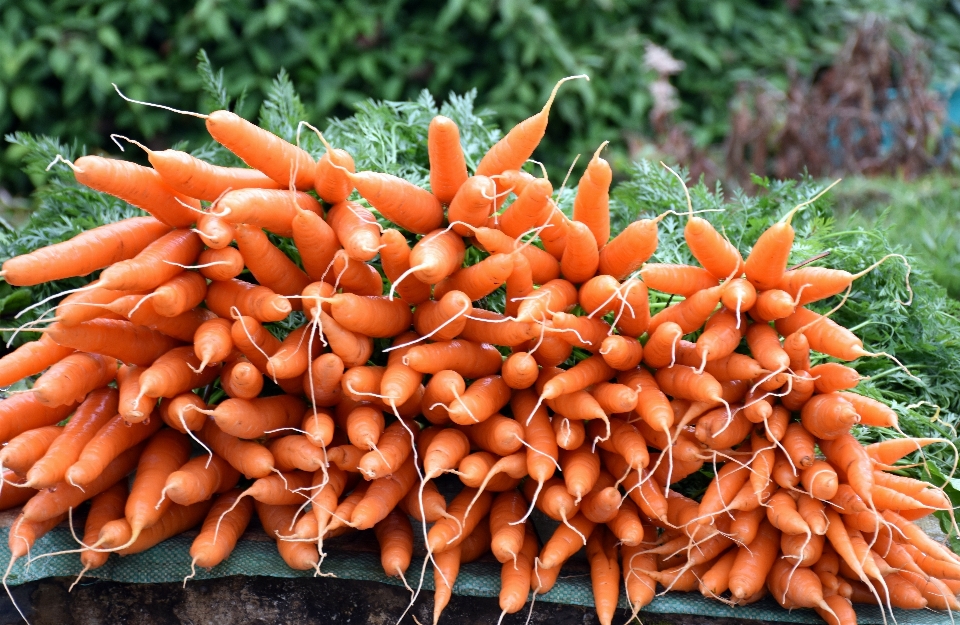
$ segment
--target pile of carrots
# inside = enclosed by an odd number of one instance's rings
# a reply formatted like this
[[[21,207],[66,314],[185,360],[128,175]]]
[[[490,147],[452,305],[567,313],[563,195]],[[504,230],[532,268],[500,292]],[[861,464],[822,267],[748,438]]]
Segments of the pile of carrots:
[[[289,567],[320,571],[324,540],[356,530],[374,530],[386,574],[416,585],[425,572],[410,571],[415,532],[423,532],[435,581],[434,623],[448,603],[460,566],[490,552],[502,564],[501,609],[510,614],[553,587],[564,563],[585,546],[600,623],[610,624],[622,587],[635,613],[662,589],[699,592],[729,604],[749,604],[768,594],[786,608],[813,608],[830,624],[856,623],[853,603],[956,610],[960,559],[911,522],[951,505],[941,490],[892,472],[900,458],[940,439],[895,438],[864,447],[850,433],[855,424],[898,429],[895,411],[854,391],[861,377],[843,362],[871,355],[853,333],[805,306],[848,291],[858,274],[808,265],[787,270],[796,208],[760,236],[746,257],[693,208],[677,215],[697,266],[652,264],[660,218],[638,220],[610,238],[610,168],[597,149],[578,184],[570,220],[556,206],[552,182],[521,170],[544,135],[556,88],[542,111],[515,126],[469,173],[454,122],[438,115],[429,127],[430,191],[388,174],[356,170],[350,153],[329,147],[317,162],[306,151],[224,110],[203,117],[211,135],[251,168],[213,167],[179,150],[147,151],[152,167],[90,155],[69,163],[80,183],[123,199],[150,214],[103,226],[3,263],[2,276],[16,286],[99,273],[95,281],[61,299],[41,337],[0,359],[0,387],[40,374],[31,387],[0,402],[1,508],[24,506],[9,532],[11,563],[30,554],[35,541],[90,499],[78,550],[85,572],[103,565],[111,553],[132,554],[199,526],[191,551],[193,567],[214,567],[229,556],[255,512]],[[670,486],[708,468],[716,473],[698,502]],[[437,490],[436,477],[456,474],[464,487],[450,502]],[[560,523],[551,535],[538,535],[528,517],[534,508]],[[269,329],[298,312],[304,323],[280,340]],[[505,313],[483,309],[485,298],[505,289]],[[291,238],[300,256],[292,260],[266,234]],[[668,306],[651,306],[648,288],[675,296]],[[811,351],[834,359],[811,367]],[[382,348],[386,365],[369,364]]]

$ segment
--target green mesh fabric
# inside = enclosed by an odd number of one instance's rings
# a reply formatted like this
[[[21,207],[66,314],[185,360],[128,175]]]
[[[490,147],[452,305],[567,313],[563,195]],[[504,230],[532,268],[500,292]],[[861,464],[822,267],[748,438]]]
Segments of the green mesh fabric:
[[[127,583],[181,582],[190,572],[189,548],[196,532],[187,532],[142,553],[124,557],[113,555],[102,568],[88,572],[87,576]],[[730,607],[716,601],[708,600],[697,593],[672,592],[657,598],[641,612],[682,614],[793,623],[824,623],[812,610],[785,611],[769,598],[750,606]],[[226,561],[209,571],[197,569],[195,580],[234,576],[310,577],[314,571],[296,571],[289,568],[279,556],[275,543],[262,534],[243,538]],[[327,546],[321,572],[344,579],[364,580],[401,585],[401,580],[384,576],[378,555],[367,546],[340,542]],[[455,594],[467,596],[496,597],[499,593],[501,565],[488,556],[480,561],[462,565],[454,589]],[[574,561],[560,577],[552,590],[535,600],[592,607],[592,593],[588,571],[583,562]],[[28,567],[24,561],[16,562],[7,582],[16,585],[48,577],[76,576],[82,568],[76,555],[35,559]],[[67,527],[58,527],[37,542],[31,556],[77,547]],[[914,611],[894,610],[898,625],[947,625],[952,621],[948,614],[924,610]],[[884,624],[879,610],[873,606],[857,605],[858,624]],[[415,557],[407,575],[409,582],[416,587],[424,558]],[[6,562],[10,555],[7,545],[8,528],[3,528],[0,540],[0,561]],[[432,568],[428,567],[423,585],[426,590],[433,591]],[[628,608],[621,589],[621,608]]]

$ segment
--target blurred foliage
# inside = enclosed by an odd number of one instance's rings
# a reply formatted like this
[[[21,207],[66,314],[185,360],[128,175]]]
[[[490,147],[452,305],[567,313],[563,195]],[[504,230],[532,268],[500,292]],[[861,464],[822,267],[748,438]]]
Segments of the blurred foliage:
[[[494,110],[497,124],[505,127],[539,110],[558,77],[586,72],[592,79],[565,84],[552,114],[551,131],[542,151],[549,164],[565,170],[573,153],[591,153],[602,140],[612,140],[611,155],[626,166],[625,137],[649,130],[650,83],[657,75],[642,63],[647,42],[656,43],[687,65],[674,79],[682,105],[675,115],[691,124],[697,145],[715,143],[727,134],[727,108],[739,82],[760,78],[784,90],[792,70],[811,76],[837,53],[851,25],[870,11],[909,27],[937,45],[930,51],[939,82],[957,84],[960,53],[960,6],[953,0],[741,0],[554,0],[427,0],[417,3],[401,0],[270,0],[195,0],[22,0],[0,4],[0,134],[15,130],[74,137],[94,149],[106,147],[108,133],[121,132],[163,148],[187,138],[197,145],[204,130],[197,120],[123,102],[111,89],[114,81],[131,97],[206,112],[230,99],[241,99],[240,113],[249,116],[258,109],[279,69],[285,68],[303,96],[303,115],[319,127],[327,116],[347,116],[364,99],[413,100],[424,87],[436,96],[478,88],[480,105]],[[0,162],[0,186],[24,194],[31,186],[15,167],[25,148],[12,145]],[[206,78],[192,71],[199,49],[207,48],[214,66],[223,67],[222,89],[212,97],[203,90]]]
[[[848,178],[835,189],[838,219],[845,226],[866,227],[879,222],[893,240],[909,247],[912,254],[926,266],[935,280],[946,288],[952,297],[960,299],[960,194],[960,180],[955,176],[931,174],[917,180],[907,181],[895,178]]]

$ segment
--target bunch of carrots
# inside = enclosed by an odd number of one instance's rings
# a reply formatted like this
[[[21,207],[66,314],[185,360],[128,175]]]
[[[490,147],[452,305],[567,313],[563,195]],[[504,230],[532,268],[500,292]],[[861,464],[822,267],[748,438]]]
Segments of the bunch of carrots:
[[[122,199],[148,212],[4,262],[2,276],[14,286],[99,273],[96,280],[62,298],[41,338],[0,359],[0,387],[41,373],[31,387],[0,402],[1,508],[24,506],[9,534],[11,565],[84,501],[91,500],[78,551],[85,572],[103,565],[111,553],[133,554],[199,525],[190,553],[193,567],[213,567],[229,556],[255,512],[289,567],[320,571],[324,540],[359,529],[375,531],[385,573],[409,581],[415,531],[423,534],[434,579],[434,623],[448,603],[460,566],[490,552],[502,564],[501,609],[510,614],[552,588],[564,563],[585,546],[599,620],[610,624],[622,585],[635,614],[663,589],[699,592],[730,604],[748,604],[768,594],[786,608],[811,607],[832,625],[857,622],[852,602],[875,602],[884,607],[958,609],[960,558],[925,534],[911,521],[952,506],[941,490],[892,472],[902,456],[941,439],[895,438],[864,447],[849,432],[855,424],[898,429],[895,411],[854,391],[861,377],[843,362],[871,355],[853,333],[805,306],[848,291],[859,274],[808,265],[787,270],[796,208],[762,234],[746,257],[688,206],[684,235],[698,266],[652,264],[660,218],[639,220],[611,238],[608,202],[612,171],[597,149],[577,187],[571,220],[556,207],[551,181],[522,171],[544,134],[558,84],[543,110],[517,125],[469,173],[454,122],[438,115],[429,127],[430,191],[388,174],[356,170],[350,153],[330,147],[317,162],[306,151],[224,110],[203,117],[211,135],[251,167],[215,167],[178,150],[147,151],[152,168],[90,155],[69,163],[80,183]],[[699,502],[679,494],[671,486],[706,467],[716,473]],[[305,322],[281,341],[264,325],[284,320],[301,310]],[[529,519],[534,508],[560,523],[552,535],[538,535]],[[450,502],[438,491],[435,479],[450,472],[464,484]],[[505,289],[506,314],[483,309],[479,302]],[[291,238],[300,254],[295,263],[265,233]],[[673,295],[675,302],[652,314],[648,289]],[[370,365],[376,341],[387,354],[385,367]],[[205,400],[217,381],[225,398],[214,405]],[[475,265],[463,266],[468,245],[481,252]],[[811,351],[836,360],[811,367]]]

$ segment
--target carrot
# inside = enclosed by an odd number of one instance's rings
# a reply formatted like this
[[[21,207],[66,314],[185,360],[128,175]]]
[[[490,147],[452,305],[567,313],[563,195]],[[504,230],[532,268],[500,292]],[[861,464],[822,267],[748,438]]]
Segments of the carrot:
[[[197,219],[197,224],[195,230],[203,242],[208,248],[216,250],[226,249],[234,239],[235,232],[234,225],[209,210],[200,214]]]
[[[721,301],[725,307],[736,312],[739,316],[745,311],[752,309],[757,299],[757,293],[755,288],[748,280],[741,278],[735,278],[724,283],[721,297]]]
[[[703,332],[696,342],[696,352],[702,363],[726,357],[732,354],[739,345],[742,337],[742,331],[737,327],[741,325],[736,314],[725,308],[721,308],[707,320]]]
[[[820,448],[832,465],[840,472],[846,475],[846,480],[858,495],[869,504],[871,500],[871,494],[874,489],[872,462],[864,449],[856,439],[848,433],[843,433],[831,440],[823,440],[819,442]]]
[[[551,421],[556,438],[557,445],[562,449],[572,450],[581,446],[585,440],[586,434],[584,421],[572,420],[566,417],[559,416]]]
[[[226,399],[213,410],[212,414],[221,431],[232,436],[245,439],[257,438],[272,430],[299,426],[306,407],[302,400],[290,395],[277,395],[279,396],[256,398],[251,400],[239,399]]]
[[[553,476],[559,451],[546,409],[536,406],[537,398],[530,390],[515,392],[510,404],[515,419],[524,426],[524,440],[529,446],[526,457],[528,472],[532,479],[538,482],[543,482]]]
[[[397,336],[393,341],[393,345],[400,348],[391,351],[381,381],[379,390],[386,402],[401,405],[412,399],[417,392],[422,388],[421,383],[423,378],[422,374],[403,364],[402,359],[410,347],[399,347],[415,339],[417,335],[412,332],[407,332]]]
[[[455,340],[438,342],[430,345],[419,345],[410,349],[403,358],[403,363],[422,373],[435,373],[447,369],[456,371],[466,378],[475,379],[496,373],[501,367],[502,357],[494,347],[488,344],[478,344],[456,338]]]
[[[584,497],[580,511],[590,520],[599,523],[607,523],[613,521],[618,515],[623,499],[619,491],[614,485],[615,481],[613,477],[608,474],[604,473],[601,481]],[[607,485],[601,488],[603,484]]]
[[[714,517],[723,512],[727,503],[731,502],[750,477],[751,473],[748,467],[734,461],[726,462],[708,486],[697,511],[698,523],[702,525],[709,525],[714,522]]]
[[[409,307],[406,303],[400,300],[391,300],[384,296],[362,296],[346,293],[334,295],[330,300],[331,315],[342,327],[352,332],[378,338],[393,337],[409,328],[412,318]]]
[[[532,530],[527,529],[524,534],[522,546],[514,561],[503,563],[501,570],[501,587],[499,595],[499,604],[504,614],[519,612],[525,603],[531,583],[531,579],[538,548],[538,543],[536,535]]]
[[[319,355],[321,347],[320,342],[312,336],[313,326],[307,323],[290,332],[277,349],[267,361],[266,366],[267,372],[275,378],[288,379],[301,377],[307,369],[313,357]]]
[[[700,264],[717,279],[739,278],[743,271],[743,260],[740,252],[705,219],[693,215],[691,210],[684,232],[685,239],[691,252]]]
[[[861,420],[851,403],[837,393],[815,395],[802,409],[801,418],[803,425],[811,434],[820,439],[834,439],[849,431],[852,426]]]
[[[514,316],[519,312],[520,303],[534,293],[534,285],[533,272],[528,259],[521,253],[513,253],[511,262],[512,266],[510,274],[506,277],[505,312],[508,316]]]
[[[288,300],[265,286],[259,286],[237,279],[212,282],[209,286],[206,300],[207,306],[219,316],[228,319],[232,317],[231,310],[236,307],[240,315],[249,316],[259,321],[265,322],[282,320],[291,312],[292,308]]]
[[[236,229],[236,240],[245,264],[259,284],[265,286],[278,294],[287,296],[300,294],[312,280],[287,255],[269,241],[268,237],[260,227],[240,223]],[[293,300],[290,305],[295,309],[301,309],[300,300]]]
[[[374,479],[370,484],[363,499],[359,502],[349,518],[352,524],[358,529],[369,529],[386,516],[408,492],[412,486],[417,474],[412,457],[408,457],[398,470],[392,474]]]
[[[245,224],[263,228],[279,236],[292,237],[292,222],[301,209],[319,214],[321,209],[318,201],[312,196],[305,193],[286,190],[238,189],[227,193],[215,204],[216,210],[210,213],[227,224]]]
[[[898,416],[894,411],[880,401],[854,393],[842,391],[837,394],[851,404],[859,417],[859,423],[876,427],[885,427],[898,428]]]
[[[646,468],[649,463],[649,455],[647,451],[647,441],[634,426],[620,419],[612,418],[610,422],[611,437],[607,440],[598,442],[599,447],[616,453],[622,457],[630,468],[638,470]],[[602,423],[590,422],[590,435],[600,438]]]
[[[791,316],[775,321],[777,331],[784,336],[788,336],[802,329],[808,340],[810,347],[814,350],[842,360],[849,361],[870,354],[864,350],[862,341],[849,330],[841,326],[829,318],[804,308],[800,307]]]
[[[614,371],[604,361],[601,356],[591,356],[553,378],[544,386],[542,396],[548,399],[552,399],[562,395],[584,389],[594,384],[613,377]]]
[[[319,554],[316,546],[306,542],[284,540],[283,537],[289,533],[299,511],[299,505],[274,505],[255,501],[254,506],[263,527],[267,534],[276,540],[279,553],[286,564],[291,568],[297,570],[308,570],[315,569],[319,562]]]
[[[637,401],[637,393],[632,389],[624,385],[605,382],[595,384],[589,392],[600,405],[604,412],[611,413],[625,413],[631,411],[636,407]]]
[[[112,263],[101,273],[98,285],[102,288],[113,290],[152,290],[179,274],[182,270],[178,265],[192,264],[200,253],[203,245],[198,235],[189,230],[174,230],[153,241],[133,257]]]
[[[134,424],[127,423],[121,416],[117,415],[104,424],[86,444],[81,451],[77,460],[66,470],[65,479],[72,485],[86,486],[98,477],[114,459],[153,435],[164,424],[159,417]]]
[[[143,449],[144,444],[138,444],[120,453],[110,461],[101,473],[81,488],[66,482],[59,482],[53,487],[42,491],[29,500],[23,508],[24,519],[31,521],[45,521],[65,513],[70,509],[106,490],[133,470]]]
[[[322,332],[330,344],[331,350],[340,357],[344,365],[350,367],[364,365],[373,353],[373,342],[371,338],[365,335],[355,333],[345,329],[331,317],[327,314],[321,311],[320,316]]]
[[[748,545],[755,539],[758,534],[761,522],[766,520],[766,512],[765,508],[761,506],[751,510],[732,512],[733,518],[730,525],[730,536],[741,545]]]
[[[522,446],[523,426],[516,421],[498,414],[494,414],[479,424],[471,425],[464,428],[472,443],[481,449],[499,456],[508,456],[518,451]]]
[[[443,220],[443,211],[441,203],[433,194],[398,177],[388,174],[369,171],[354,173],[343,170],[349,180],[364,199],[385,218],[406,230],[420,234],[425,234],[439,227]]]
[[[398,282],[411,267],[410,259],[411,251],[404,237],[399,231],[392,229],[386,229],[381,236],[380,241],[382,248],[380,252],[383,269],[389,281],[393,283],[393,287],[403,300],[413,305],[419,304],[431,298],[430,286],[418,280],[404,280]]]
[[[657,224],[662,217],[651,220],[647,219],[635,221],[630,224],[603,247],[599,255],[598,274],[609,274],[619,281],[624,279],[643,265],[653,254],[656,250],[658,241]]]
[[[377,442],[384,430],[384,418],[382,412],[368,405],[359,405],[348,414],[344,428],[350,443],[361,449],[368,451],[377,448]]]
[[[26,343],[12,352],[0,359],[0,386],[5,387],[24,378],[40,372],[63,359],[73,353],[73,349],[61,346],[54,342],[49,336],[45,335],[39,340]]]
[[[623,336],[611,335],[604,339],[598,352],[610,367],[619,371],[626,371],[635,368],[642,358],[644,351],[643,345],[638,341]]]
[[[253,479],[264,477],[272,472],[274,464],[272,454],[263,446],[253,442],[243,440],[225,433],[218,427],[213,417],[209,417],[199,433],[200,440],[208,445],[216,455],[220,456],[248,478]]]
[[[432,556],[434,563],[434,581],[435,589],[434,596],[433,625],[437,624],[441,614],[449,602],[452,595],[452,587],[459,573],[462,557],[462,547],[459,545],[440,553]]]
[[[810,399],[816,391],[815,382],[809,371],[801,371],[790,380],[789,392],[781,398],[781,402],[782,406],[791,411],[799,411]]]
[[[861,379],[859,373],[854,369],[838,363],[826,363],[810,368],[810,373],[815,379],[816,390],[820,393],[828,393],[836,391],[843,391],[855,387]]]
[[[660,325],[649,333],[649,338],[643,349],[643,359],[646,364],[655,369],[665,368],[671,366],[676,362],[677,348],[679,342],[684,334],[682,328],[677,324],[669,321]]]
[[[449,204],[448,213],[448,218],[452,225],[453,230],[462,236],[469,236],[472,228],[482,228],[494,207],[494,198],[497,189],[495,181],[487,176],[477,175],[465,179],[459,182],[457,192],[450,200],[443,203]]]
[[[762,586],[767,574],[773,566],[777,554],[780,537],[780,532],[768,521],[763,521],[758,528],[756,537],[745,546],[739,548],[729,579],[728,585],[733,596],[738,599],[743,599],[751,596],[757,592]]]
[[[327,152],[317,161],[314,177],[314,188],[321,199],[328,204],[336,204],[344,201],[352,194],[353,186],[344,170],[351,173],[356,171],[353,157],[345,150],[331,147],[324,142]],[[322,135],[318,134],[323,141]]]
[[[475,230],[474,235],[476,239],[484,249],[492,254],[500,253],[509,254],[518,251],[528,261],[533,282],[537,284],[544,284],[559,277],[560,270],[559,261],[549,253],[533,245],[521,245],[516,239],[497,229],[482,227]]]
[[[249,523],[254,507],[254,502],[249,499],[240,500],[241,489],[233,489],[225,492],[213,503],[204,520],[199,533],[192,543],[189,552],[194,564],[209,569],[226,559],[232,551]]]
[[[501,374],[505,383],[511,388],[518,390],[528,388],[533,385],[539,374],[539,368],[533,356],[526,352],[515,352],[505,359],[502,367]]]
[[[21,476],[26,475],[28,471],[38,460],[44,456],[49,449],[51,444],[58,438],[63,430],[63,426],[51,425],[26,431],[11,439],[0,451],[0,466],[11,469]]]
[[[553,318],[549,326],[554,330],[560,339],[574,346],[586,349],[592,352],[597,352],[606,338],[612,331],[608,323],[600,319],[593,318],[560,312],[553,312]]]
[[[478,263],[458,270],[434,286],[434,297],[442,297],[447,293],[453,290],[461,291],[472,301],[479,300],[489,295],[501,286],[506,283],[513,270],[514,263],[513,255],[503,254],[493,254]]]
[[[800,423],[795,422],[788,425],[786,432],[781,442],[794,465],[799,468],[808,468],[814,463],[815,457],[814,447],[815,443],[813,437]]]
[[[599,252],[594,234],[587,225],[573,220],[567,227],[567,240],[561,260],[561,272],[564,277],[574,284],[584,283],[596,274],[599,263]]]
[[[476,174],[489,176],[502,173],[508,170],[519,170],[531,156],[545,134],[550,110],[559,87],[566,81],[582,76],[571,76],[560,80],[554,87],[549,98],[541,111],[517,124],[484,155],[476,169]]]
[[[139,394],[146,397],[172,397],[196,388],[205,386],[213,381],[219,372],[218,366],[208,368],[198,373],[200,362],[191,347],[178,347],[157,358],[151,366],[142,372],[139,378]],[[145,415],[133,415],[139,417]]]
[[[347,255],[352,259],[363,262],[371,260],[377,255],[380,245],[380,228],[373,214],[361,205],[355,202],[346,201],[335,204],[329,211],[326,222],[336,236],[331,238],[326,234],[325,239],[331,242],[339,241]],[[325,267],[321,268],[318,263],[316,271],[326,271]]]
[[[674,418],[673,411],[668,400],[660,388],[653,375],[641,367],[633,370],[618,374],[617,378],[620,383],[635,389],[638,394],[637,407],[635,411],[647,425],[656,431],[665,432],[673,425]]]
[[[268,369],[269,357],[280,349],[281,342],[276,338],[258,321],[250,317],[238,316],[231,327],[231,337],[236,348],[259,370],[266,373]]]
[[[797,502],[798,511],[803,519],[811,529],[814,535],[825,535],[827,521],[823,502],[811,496],[805,494],[801,494]]]
[[[570,524],[560,524],[551,537],[542,548],[539,559],[541,567],[549,569],[559,566],[580,549],[584,544],[581,536],[591,534],[596,524],[579,514],[568,520]]]
[[[243,359],[239,359],[230,363],[223,368],[220,375],[221,385],[225,393],[231,398],[252,399],[258,396],[263,388],[263,374],[250,362]]]
[[[722,389],[719,382],[708,373],[697,373],[693,368],[680,365],[675,366],[660,369],[656,372],[655,377],[658,386],[666,393],[672,396],[699,402],[719,402],[722,397]]]
[[[127,482],[121,481],[94,497],[85,522],[84,533],[82,543],[86,545],[93,545],[97,540],[102,527],[108,522],[123,518],[124,514],[124,508],[128,495]],[[81,552],[80,559],[84,567],[84,571],[101,567],[107,562],[110,553],[84,548]]]
[[[473,309],[470,299],[462,291],[452,290],[447,292],[437,301],[429,300],[418,305],[413,316],[414,329],[422,336],[429,336],[435,340],[451,340],[461,334],[467,321],[467,316],[471,314]]]
[[[699,267],[676,264],[662,264],[650,263],[644,265],[640,272],[643,281],[648,287],[661,292],[689,297],[701,290],[718,286],[719,280],[707,270]]]
[[[421,497],[420,488],[411,488],[407,495],[398,503],[398,507],[418,522],[434,523],[446,515],[446,501],[434,482],[428,480],[424,485],[422,495],[423,505],[420,504]]]
[[[573,217],[575,221],[586,224],[594,236],[598,248],[602,248],[608,242],[610,235],[609,196],[609,190],[612,179],[612,171],[608,162],[600,157],[600,153],[606,145],[606,141],[597,150],[587,165],[578,185],[573,207]]]
[[[431,121],[428,128],[427,142],[430,167],[430,186],[433,193],[442,204],[451,204],[459,189],[468,179],[465,159],[460,144],[459,129],[454,121],[441,115],[437,115]]]
[[[9,509],[20,506],[29,500],[38,493],[38,490],[29,486],[29,482],[24,481],[13,471],[8,469],[4,469],[0,475],[0,479],[7,484],[17,484],[19,487],[13,487],[5,488],[0,491],[0,511]]]
[[[936,578],[930,578],[912,571],[900,570],[896,575],[904,580],[919,590],[928,607],[939,610],[956,610],[960,606],[960,602],[949,588],[942,582]],[[891,593],[894,590],[891,584]]]
[[[577,292],[574,286],[564,279],[556,279],[548,282],[540,287],[531,298],[521,303],[517,315],[517,320],[523,322],[546,321],[551,314],[557,312],[563,312],[571,308],[577,302]]]
[[[152,217],[136,217],[84,231],[67,241],[47,246],[26,254],[14,257],[3,263],[2,275],[9,284],[16,286],[28,286],[61,279],[86,275],[94,271],[134,257],[159,238],[170,231],[170,226]],[[192,217],[188,223],[196,219]]]
[[[98,288],[99,281],[93,281],[85,289],[71,293],[61,300],[56,309],[56,315],[51,321],[58,321],[65,326],[70,326],[99,317],[114,318],[121,318],[118,316],[111,316],[111,311],[107,310],[107,305],[124,296],[145,294],[143,290],[127,291],[116,291]],[[45,335],[47,343],[55,343]],[[26,345],[34,345],[33,342]]]
[[[374,531],[381,550],[381,564],[385,573],[389,577],[403,577],[410,564],[413,552],[413,530],[407,515],[396,508],[374,526]]]
[[[291,222],[292,234],[295,246],[300,254],[301,262],[306,273],[312,280],[321,280],[330,268],[334,255],[341,247],[336,233],[320,215],[309,210],[299,209]],[[375,248],[379,242],[379,236],[374,243]]]
[[[559,365],[566,361],[571,355],[573,351],[573,345],[559,337],[546,335],[539,342],[539,348],[532,354],[535,360],[541,367],[554,367]],[[532,349],[535,343],[532,341],[521,346],[525,349]]]
[[[618,296],[621,284],[610,275],[598,275],[588,280],[581,285],[578,292],[578,300],[580,305],[589,316],[605,315],[618,309],[620,304]]]
[[[700,592],[706,597],[715,598],[719,596],[728,589],[729,579],[731,572],[739,551],[738,549],[730,549],[716,561],[714,565],[702,577],[699,587]]]
[[[167,476],[164,484],[163,495],[179,505],[190,505],[199,501],[207,500],[215,494],[223,493],[234,487],[239,479],[240,472],[219,455],[215,454],[208,460],[208,456],[198,456],[191,459]]]
[[[877,462],[888,465],[892,465],[908,454],[930,444],[941,441],[941,439],[925,438],[904,438],[900,439],[891,439],[868,445],[864,447],[864,450],[869,457]]]
[[[230,189],[249,188],[265,188],[272,189],[279,188],[278,183],[259,171],[245,168],[216,166],[205,162],[185,152],[171,149],[156,151],[141,146],[147,151],[149,161],[167,184],[180,193],[189,197],[212,202]]]
[[[201,324],[217,316],[208,309],[195,308],[174,317],[165,317],[156,312],[149,297],[142,297],[138,295],[132,295],[119,298],[107,305],[107,309],[118,314],[122,318],[127,318],[136,325],[148,327],[183,342],[190,342]]]
[[[88,393],[109,383],[117,376],[117,360],[97,354],[77,352],[66,357],[55,364],[35,381],[32,392],[37,402],[49,408],[81,402]]]
[[[206,279],[200,273],[189,271],[183,271],[156,288],[151,298],[151,303],[158,314],[168,317],[175,317],[198,306],[202,302],[207,289]]]
[[[654,332],[660,324],[670,321],[677,323],[685,334],[695,331],[702,326],[719,303],[721,294],[721,287],[717,286],[699,291],[682,302],[666,308],[654,315],[650,320],[648,331]]]
[[[408,431],[408,427],[399,419],[386,428],[380,437],[377,444],[378,449],[367,453],[361,459],[358,466],[361,472],[369,480],[389,475],[400,469],[412,452],[411,441],[411,435]],[[418,433],[417,427],[413,426],[414,436]]]
[[[524,499],[516,489],[501,492],[494,500],[490,512],[491,550],[498,561],[503,564],[514,561],[519,554],[524,541],[525,531],[525,525],[519,522],[523,517],[526,506]]]
[[[779,222],[767,228],[756,241],[743,266],[747,279],[759,290],[764,290],[776,288],[785,272],[788,259],[794,240],[795,233],[789,218],[784,222]]]
[[[338,403],[341,396],[340,380],[344,371],[344,363],[340,357],[332,353],[328,353],[320,356],[314,360],[305,376],[306,393],[315,406],[332,406]]]

